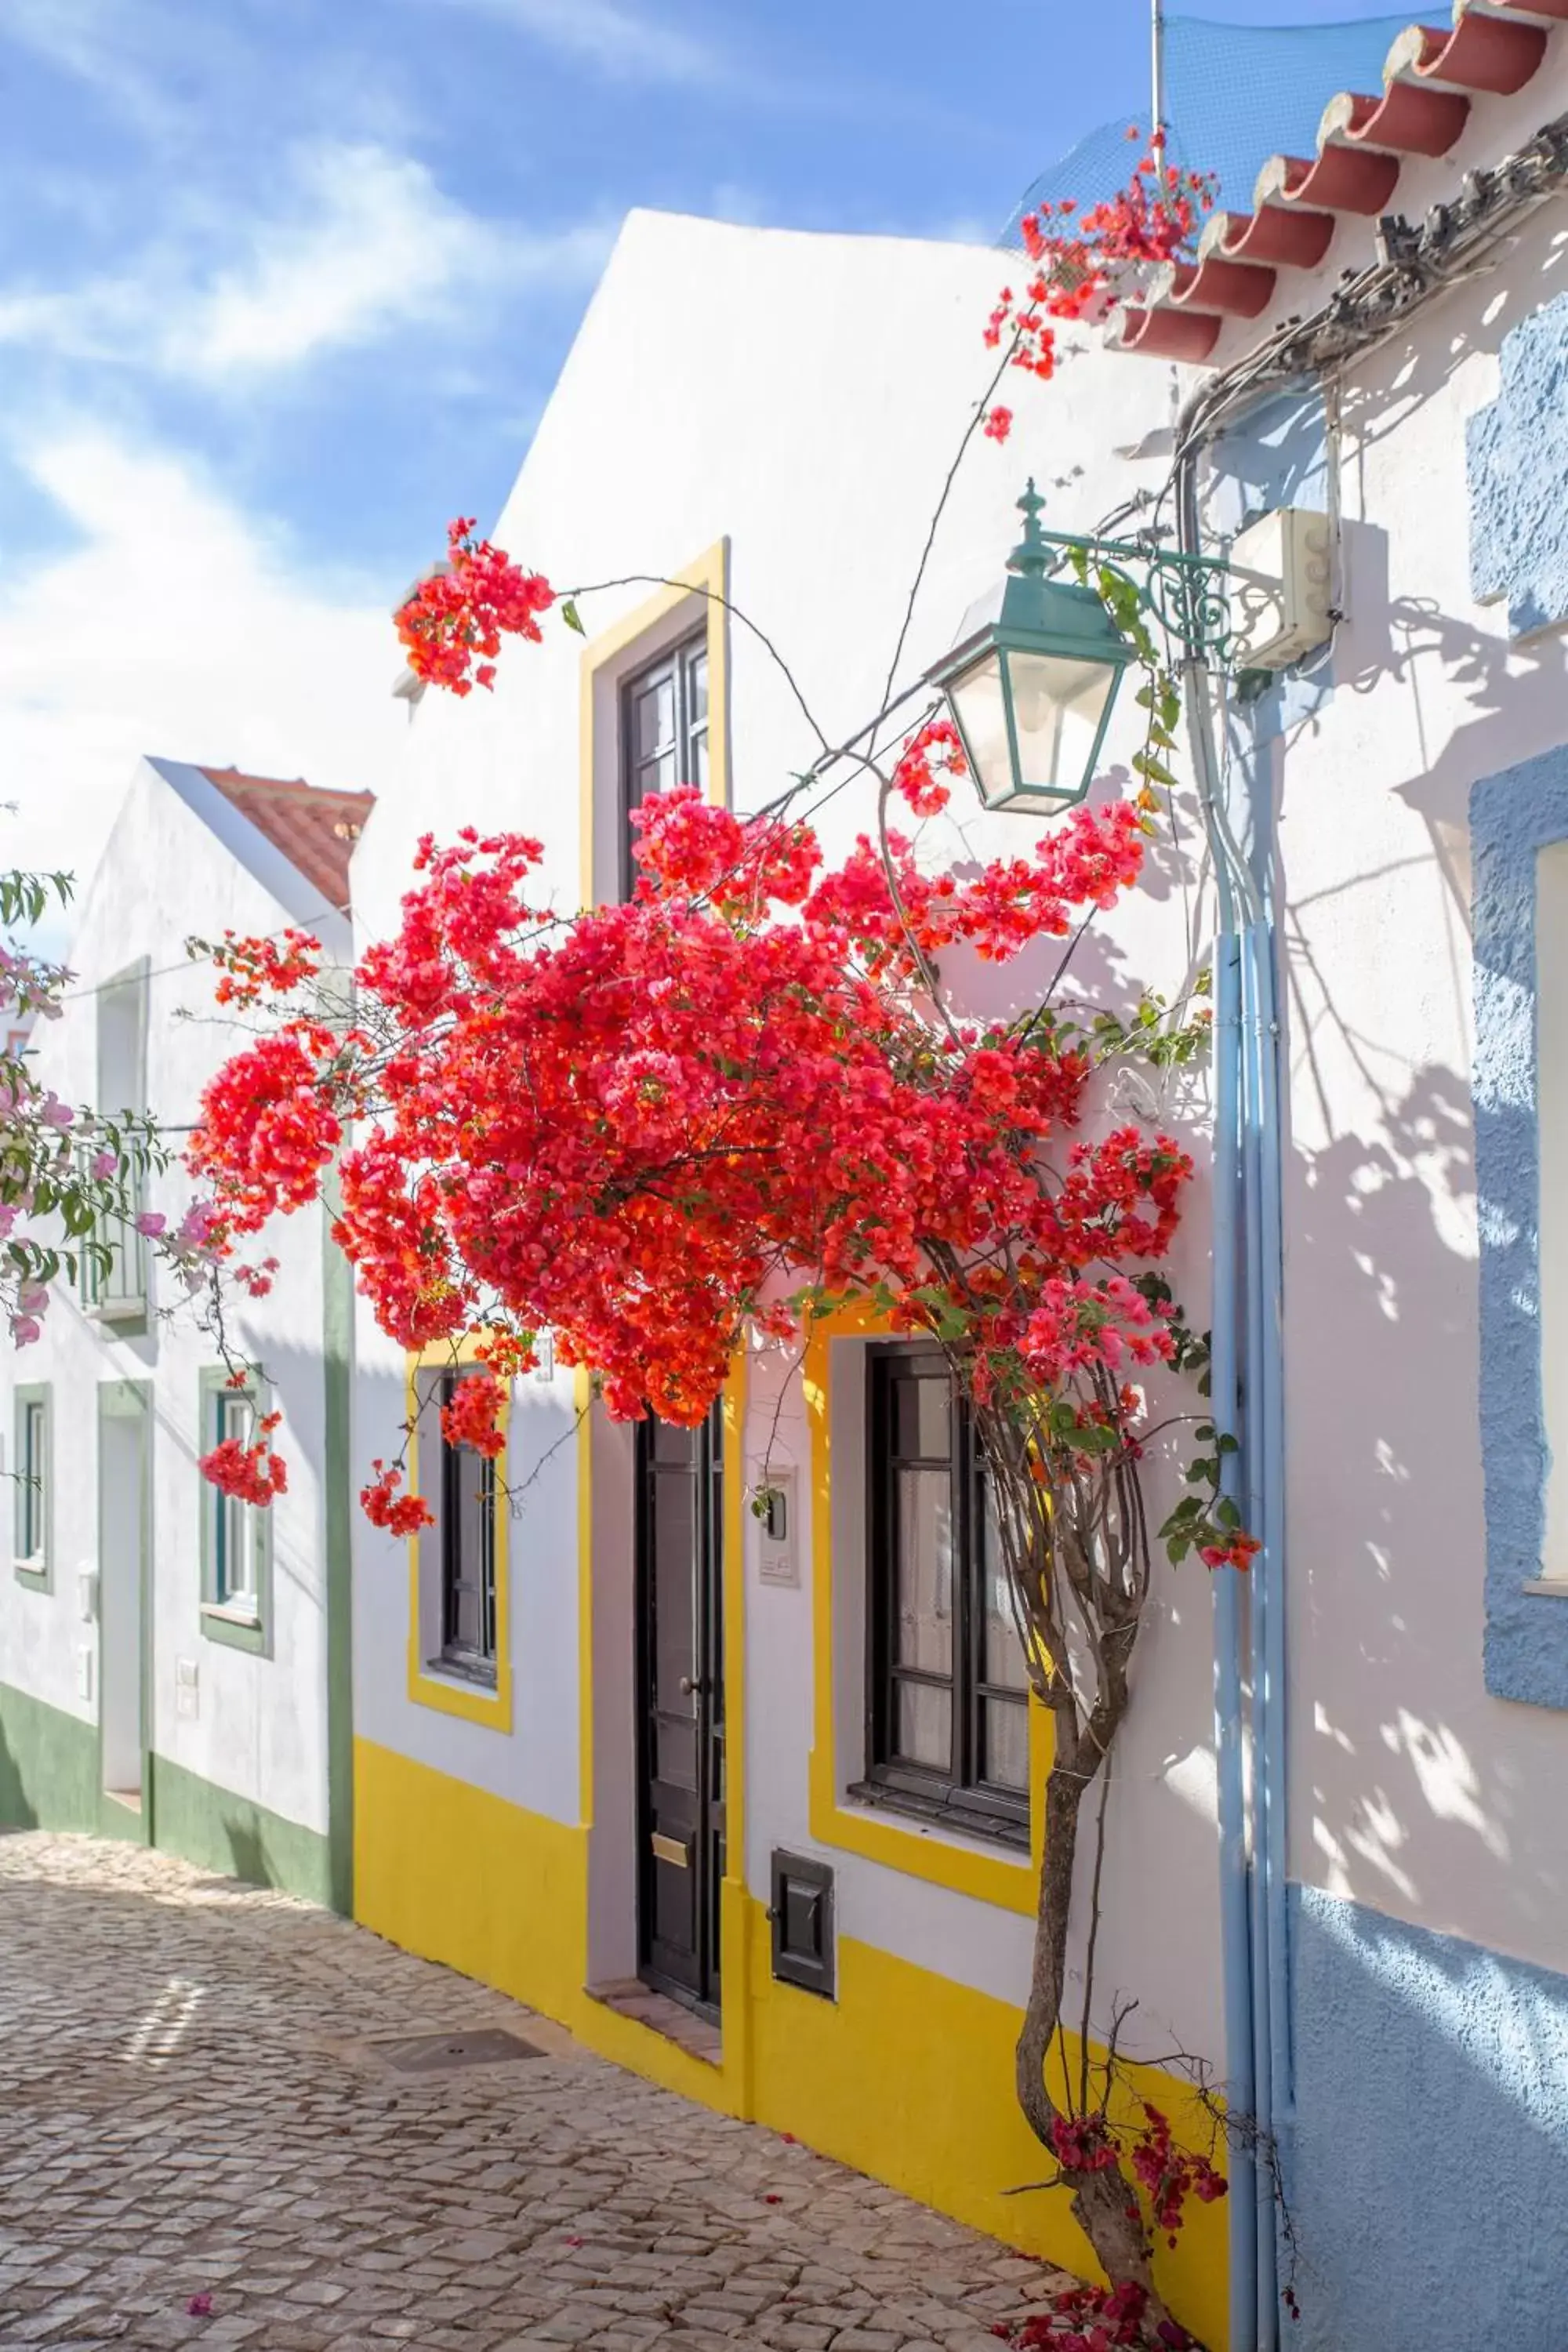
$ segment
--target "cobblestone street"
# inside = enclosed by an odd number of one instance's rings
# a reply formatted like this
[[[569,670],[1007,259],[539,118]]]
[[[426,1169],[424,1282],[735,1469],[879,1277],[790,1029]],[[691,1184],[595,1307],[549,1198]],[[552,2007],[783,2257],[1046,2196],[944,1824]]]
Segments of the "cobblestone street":
[[[0,1842],[0,2347],[256,2347],[256,2352],[383,2352],[402,2343],[449,2352],[522,2352],[522,2347],[721,2352],[739,2340],[803,2352],[997,2352],[990,2326],[1033,2302],[1050,2273],[770,2131],[716,2116],[586,2053],[563,2032],[494,1994],[320,1911],[127,1845],[27,1833]],[[544,2054],[405,2073],[391,2062],[397,2043],[500,2030],[527,2040]]]

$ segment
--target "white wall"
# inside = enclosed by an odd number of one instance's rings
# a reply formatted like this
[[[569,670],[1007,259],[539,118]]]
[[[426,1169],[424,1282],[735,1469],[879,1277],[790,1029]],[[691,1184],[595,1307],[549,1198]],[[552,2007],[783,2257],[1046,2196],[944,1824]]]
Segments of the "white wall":
[[[1468,786],[1568,737],[1568,661],[1560,628],[1510,644],[1505,606],[1478,607],[1469,592],[1464,420],[1496,394],[1501,337],[1562,286],[1568,249],[1550,212],[1527,227],[1504,270],[1450,295],[1352,374],[1343,396],[1344,624],[1335,651],[1333,703],[1288,740],[1279,770],[1289,929],[1290,1089],[1287,1201],[1293,1874],[1379,1909],[1560,1969],[1568,1948],[1568,1892],[1560,1856],[1568,1722],[1561,1713],[1489,1697],[1481,1679],[1485,1545],[1478,1415],[1477,1242],[1471,1106]]]
[[[85,1314],[63,1283],[50,1305],[43,1340],[5,1361],[1,1405],[9,1454],[14,1382],[48,1380],[53,1385],[55,1576],[51,1593],[37,1593],[0,1578],[0,1678],[82,1718],[97,1718],[98,1631],[79,1611],[77,1570],[95,1566],[98,1548],[97,1386],[121,1378],[151,1381],[154,1398],[153,1537],[155,1574],[151,1649],[153,1746],[187,1769],[311,1829],[326,1830],[324,1544],[322,1531],[321,1223],[315,1210],[279,1222],[255,1254],[281,1261],[271,1295],[261,1302],[233,1296],[228,1307],[236,1347],[263,1362],[285,1417],[277,1441],[289,1464],[289,1487],[273,1508],[273,1656],[253,1656],[203,1637],[200,1617],[198,1373],[219,1358],[162,1270],[154,1273],[154,1316],[145,1338],[121,1338]],[[63,1019],[36,1031],[37,1073],[69,1102],[96,1097],[96,988],[143,957],[150,967],[146,1078],[148,1105],[179,1151],[208,1075],[242,1040],[241,1027],[213,1005],[211,969],[184,958],[186,937],[274,932],[291,918],[147,761],[134,773],[101,865],[81,898],[72,985]],[[178,1166],[150,1182],[148,1203],[177,1222],[194,1189]],[[175,1667],[178,1660],[197,1662],[195,1716],[176,1712]],[[92,1653],[89,1697],[79,1685],[82,1652]]]

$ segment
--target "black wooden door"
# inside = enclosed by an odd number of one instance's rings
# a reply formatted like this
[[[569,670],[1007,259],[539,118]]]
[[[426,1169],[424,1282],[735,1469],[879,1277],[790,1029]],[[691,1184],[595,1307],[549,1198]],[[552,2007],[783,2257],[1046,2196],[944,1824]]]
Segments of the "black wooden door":
[[[639,1789],[639,1971],[647,1980],[704,2008],[717,2010],[720,1994],[720,1893],[724,1865],[724,1734],[721,1570],[721,1408],[700,1429],[688,1431],[651,1420],[639,1427],[637,1516]]]

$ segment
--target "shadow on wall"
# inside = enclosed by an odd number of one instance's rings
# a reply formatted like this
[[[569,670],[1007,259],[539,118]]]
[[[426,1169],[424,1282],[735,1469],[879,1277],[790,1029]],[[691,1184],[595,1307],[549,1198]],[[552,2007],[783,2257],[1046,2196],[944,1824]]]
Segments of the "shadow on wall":
[[[7,1738],[4,1720],[0,1718],[0,1831],[37,1828],[40,1821],[19,1761],[14,1753]]]
[[[1321,898],[1291,900],[1286,924],[1293,1097],[1324,1143],[1287,1139],[1293,1842],[1293,1887],[1296,2113],[1289,2174],[1300,2253],[1301,2352],[1562,2351],[1568,2173],[1568,1979],[1450,1934],[1550,1954],[1562,1950],[1568,1863],[1560,1830],[1563,1716],[1492,1700],[1483,1685],[1486,1550],[1480,1444],[1474,1120],[1468,1073],[1443,1061],[1413,1061],[1411,1033],[1466,1034],[1472,993],[1468,800],[1472,782],[1568,734],[1562,638],[1510,641],[1415,597],[1390,599],[1383,535],[1351,527],[1345,545],[1352,618],[1336,652],[1341,692],[1373,692],[1393,677],[1409,697],[1383,774],[1366,774],[1367,793],[1396,794],[1422,823],[1380,873],[1357,870],[1348,856]],[[1452,306],[1451,341],[1420,357],[1394,350],[1357,399],[1363,439],[1375,439],[1449,383],[1458,355],[1493,343],[1542,293],[1539,281],[1502,296],[1495,281]],[[1368,956],[1386,939],[1392,984],[1382,997]],[[1417,979],[1438,1009],[1417,1007]]]
[[[1289,2200],[1300,2249],[1300,2352],[1471,2352],[1493,2343],[1515,2352],[1563,2352],[1563,2212],[1568,2211],[1568,1979],[1408,1921],[1413,1916],[1506,1945],[1553,1951],[1561,1938],[1565,1873],[1557,1786],[1563,1724],[1551,1710],[1502,1706],[1483,1690],[1484,1527],[1479,1451],[1471,1109],[1468,1085],[1452,1068],[1426,1067],[1391,1095],[1379,1040],[1355,1034],[1325,995],[1314,1024],[1298,1012],[1297,1055],[1350,1056],[1381,1101],[1375,1128],[1292,1156],[1289,1184],[1291,1395],[1294,1875],[1327,1883],[1292,1887],[1296,2121],[1288,2158]]]

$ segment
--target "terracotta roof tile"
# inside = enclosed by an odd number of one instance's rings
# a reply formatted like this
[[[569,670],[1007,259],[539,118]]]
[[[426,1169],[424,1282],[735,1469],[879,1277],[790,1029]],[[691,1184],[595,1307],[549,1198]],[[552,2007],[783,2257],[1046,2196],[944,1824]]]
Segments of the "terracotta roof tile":
[[[321,892],[326,904],[342,912],[349,905],[349,869],[353,845],[375,802],[370,791],[349,792],[312,787],[302,779],[289,781],[260,777],[228,769],[200,768],[201,773]]]
[[[1287,271],[1317,268],[1342,222],[1382,214],[1392,200],[1406,156],[1434,157],[1448,152],[1465,127],[1475,95],[1515,93],[1531,80],[1548,55],[1552,25],[1568,17],[1568,0],[1454,0],[1451,30],[1414,24],[1397,37],[1387,55],[1381,94],[1339,93],[1324,108],[1313,157],[1271,157],[1258,175],[1251,214],[1220,213],[1205,226],[1195,265],[1178,264],[1161,270],[1142,299],[1122,307],[1112,331],[1113,346],[1166,359],[1203,362],[1210,357],[1228,320],[1258,317],[1269,306]]]

